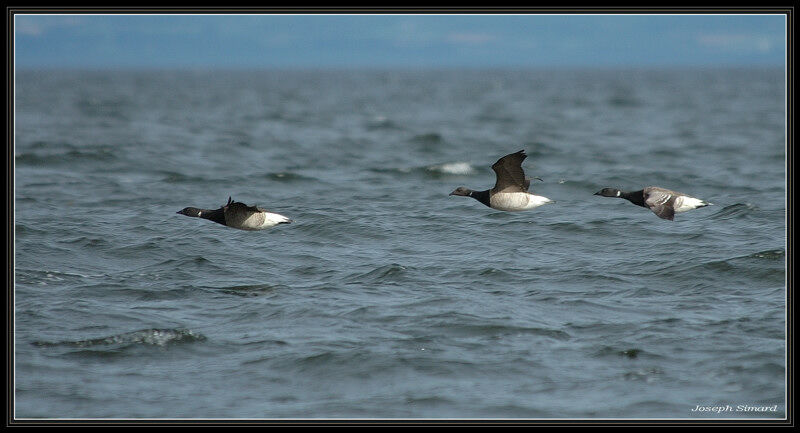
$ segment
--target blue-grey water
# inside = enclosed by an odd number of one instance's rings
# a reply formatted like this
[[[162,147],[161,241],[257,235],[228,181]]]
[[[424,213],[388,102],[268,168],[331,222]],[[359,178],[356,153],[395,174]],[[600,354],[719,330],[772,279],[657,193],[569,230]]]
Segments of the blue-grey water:
[[[785,417],[786,161],[783,69],[687,69],[681,70],[360,71],[154,71],[144,72],[18,71],[15,76],[14,219],[14,417],[23,418],[780,418]],[[481,190],[495,185],[491,164],[503,155],[526,149],[525,173],[543,178],[531,188],[557,202],[518,214],[498,212],[466,197],[447,196],[458,185]],[[250,233],[175,213],[185,206],[219,208],[229,197],[291,217],[295,223]],[[623,200],[592,195],[604,186],[631,190],[658,184],[714,203],[667,221]]]

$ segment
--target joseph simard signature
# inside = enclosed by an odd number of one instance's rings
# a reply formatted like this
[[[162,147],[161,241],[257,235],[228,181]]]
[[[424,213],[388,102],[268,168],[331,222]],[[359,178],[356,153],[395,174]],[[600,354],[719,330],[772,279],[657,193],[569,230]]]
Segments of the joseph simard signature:
[[[710,412],[716,413],[718,414],[726,412],[778,412],[778,405],[767,406],[747,405],[743,404],[734,406],[727,404],[725,405],[698,405],[690,411],[695,413]]]

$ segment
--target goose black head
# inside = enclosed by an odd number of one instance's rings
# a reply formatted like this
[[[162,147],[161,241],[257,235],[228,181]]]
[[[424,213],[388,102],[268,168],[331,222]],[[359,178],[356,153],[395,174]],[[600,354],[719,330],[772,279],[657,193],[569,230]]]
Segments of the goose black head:
[[[200,217],[202,214],[202,210],[194,207],[187,207],[177,212],[176,213],[184,215],[191,217]]]
[[[459,187],[452,192],[448,195],[465,196],[470,196],[473,191],[472,190],[465,187]]]
[[[621,191],[617,189],[613,188],[604,188],[599,191],[594,194],[594,195],[598,195],[606,197],[620,197],[621,195]]]

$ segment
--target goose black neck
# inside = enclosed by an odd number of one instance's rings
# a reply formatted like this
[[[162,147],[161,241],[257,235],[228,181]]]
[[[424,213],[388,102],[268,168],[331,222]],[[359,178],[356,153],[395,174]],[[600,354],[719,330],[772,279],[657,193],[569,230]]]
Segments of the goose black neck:
[[[224,210],[222,208],[214,210],[203,210],[199,217],[210,220],[219,224],[226,225],[224,214]]]
[[[644,197],[643,190],[639,190],[637,191],[627,192],[621,191],[620,197],[628,200],[634,204],[640,206],[647,207],[644,202]]]
[[[491,207],[490,202],[490,195],[489,190],[484,190],[486,191],[472,191],[469,196],[477,200],[485,205],[489,207]]]

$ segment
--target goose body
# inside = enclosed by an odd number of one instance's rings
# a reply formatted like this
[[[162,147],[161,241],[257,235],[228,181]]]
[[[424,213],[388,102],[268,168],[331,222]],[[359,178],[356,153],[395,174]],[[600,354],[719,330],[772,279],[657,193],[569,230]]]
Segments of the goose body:
[[[613,188],[604,188],[594,194],[606,197],[614,197],[626,199],[636,205],[643,207],[648,208],[660,218],[670,220],[674,220],[675,213],[679,213],[710,205],[711,203],[705,201],[682,193],[654,186],[650,186],[637,191],[626,192]]]
[[[451,195],[472,197],[487,206],[497,210],[513,212],[532,209],[554,201],[546,197],[535,195],[529,192],[531,178],[526,177],[521,165],[527,155],[523,150],[501,157],[492,167],[496,174],[496,184],[492,189],[483,191],[474,191],[465,187],[459,187],[449,194]]]
[[[551,202],[551,200],[545,197],[536,195],[526,192],[503,192],[490,195],[490,206],[491,208],[503,211],[521,211],[535,208]]]
[[[227,204],[217,209],[203,209],[191,207],[187,207],[176,213],[192,217],[196,217],[206,219],[232,228],[251,231],[267,229],[279,224],[288,223],[292,222],[290,219],[280,214],[268,212],[267,210],[257,206],[248,206],[243,203],[234,201],[229,197]]]

